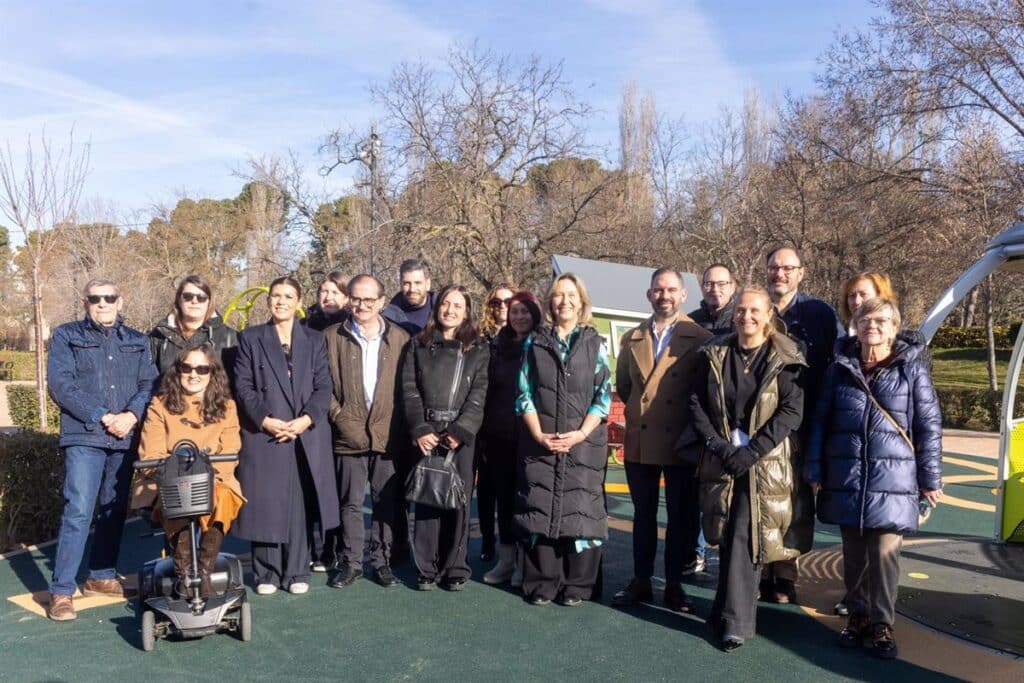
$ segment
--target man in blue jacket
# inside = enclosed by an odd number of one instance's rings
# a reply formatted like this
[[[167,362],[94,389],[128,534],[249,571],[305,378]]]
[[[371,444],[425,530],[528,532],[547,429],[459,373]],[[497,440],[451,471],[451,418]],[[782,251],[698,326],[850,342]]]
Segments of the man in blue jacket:
[[[88,577],[82,586],[83,594],[124,597],[124,590],[116,578],[116,565],[126,512],[135,450],[137,426],[142,419],[158,376],[146,335],[123,324],[120,314],[124,302],[116,285],[111,280],[98,279],[90,281],[83,290],[84,319],[58,326],[51,341],[47,372],[48,391],[61,410],[60,445],[64,451],[66,472],[63,494],[65,502],[51,584],[48,616],[55,622],[75,619],[72,597],[98,497],[99,503]]]
[[[767,256],[767,288],[780,318],[785,323],[787,334],[801,344],[808,366],[801,379],[804,390],[804,420],[797,438],[794,472],[802,472],[802,459],[812,414],[821,390],[820,382],[833,359],[833,348],[838,337],[844,334],[834,308],[826,302],[798,291],[806,273],[802,253],[793,247],[782,246],[774,249]],[[795,547],[803,553],[810,551],[813,541],[814,513],[814,497],[806,483],[796,476],[793,517],[786,539],[786,547]],[[796,559],[772,563],[765,567],[760,588],[762,599],[782,603],[795,603],[797,599],[795,586],[798,576],[798,567]]]

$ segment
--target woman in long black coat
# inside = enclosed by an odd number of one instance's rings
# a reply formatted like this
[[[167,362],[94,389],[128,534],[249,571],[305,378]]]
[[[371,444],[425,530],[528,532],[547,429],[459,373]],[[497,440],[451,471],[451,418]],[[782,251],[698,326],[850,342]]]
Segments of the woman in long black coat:
[[[295,323],[295,314],[301,294],[300,285],[290,277],[281,277],[270,284],[271,321],[245,330],[240,334],[235,372],[237,400],[241,419],[242,455],[236,474],[249,498],[234,527],[235,535],[253,542],[253,567],[258,594],[267,595],[282,587],[296,594],[309,590],[309,558],[308,517],[318,514],[326,530],[339,526],[339,512],[331,445],[331,431],[327,416],[332,388],[323,334]]]
[[[412,440],[417,452],[426,455],[439,448],[453,453],[453,462],[465,485],[467,505],[451,510],[442,510],[416,503],[413,533],[413,556],[419,573],[418,590],[432,590],[439,580],[442,589],[461,592],[470,576],[467,554],[469,531],[469,501],[473,491],[472,467],[477,435],[482,422],[488,382],[488,345],[478,340],[469,293],[461,286],[449,285],[441,291],[429,322],[420,335],[410,341],[402,362],[402,398]]]

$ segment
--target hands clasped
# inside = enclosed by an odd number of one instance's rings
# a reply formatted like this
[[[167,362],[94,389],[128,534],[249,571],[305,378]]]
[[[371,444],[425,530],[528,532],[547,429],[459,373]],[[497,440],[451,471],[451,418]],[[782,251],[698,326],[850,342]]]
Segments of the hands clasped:
[[[101,418],[101,423],[108,432],[119,439],[122,439],[128,436],[137,423],[137,419],[133,413],[127,411],[115,414],[113,413],[108,413]]]
[[[584,441],[586,437],[581,429],[565,433],[542,433],[534,435],[535,440],[543,446],[550,452],[558,454],[567,454],[575,446]]]
[[[312,425],[312,420],[306,415],[302,415],[292,420],[287,421],[272,417],[268,417],[264,419],[261,425],[262,429],[274,437],[276,442],[281,443],[295,440],[297,438]]]

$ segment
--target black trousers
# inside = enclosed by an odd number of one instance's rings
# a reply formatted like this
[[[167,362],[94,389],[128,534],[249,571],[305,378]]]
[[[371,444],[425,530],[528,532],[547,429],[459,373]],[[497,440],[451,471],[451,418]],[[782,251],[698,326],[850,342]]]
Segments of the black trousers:
[[[554,539],[539,537],[533,545],[525,544],[522,591],[527,598],[542,597],[552,601],[558,598],[576,597],[586,600],[591,598],[601,564],[603,548],[598,547],[576,552],[574,547],[575,539]]]
[[[468,501],[466,506],[453,510],[443,510],[421,505],[414,505],[413,540],[413,557],[420,576],[429,579],[469,579],[471,572],[467,559],[469,533],[470,511]],[[474,448],[463,446],[455,452],[453,461],[465,485],[467,501],[472,497]]]
[[[761,565],[753,562],[751,540],[751,505],[749,491],[749,476],[745,474],[735,481],[730,511],[724,538],[719,549],[720,560],[718,585],[710,616],[708,621],[719,634],[750,638],[756,634],[756,604]]]
[[[696,549],[700,531],[699,484],[694,467],[686,465],[665,465],[642,464],[626,461],[625,472],[634,509],[633,532],[632,536],[633,550],[634,576],[639,579],[650,579],[653,575],[658,543],[658,514],[660,494],[660,480],[663,472],[665,481],[665,502],[667,521],[664,551],[665,579],[668,584],[681,582],[683,566],[696,559]]]
[[[252,542],[252,556],[254,577],[257,584],[265,583],[286,588],[293,582],[308,582],[310,573],[309,560],[310,556],[309,511],[318,508],[315,485],[301,443],[296,439],[295,448],[294,466],[287,479],[280,484],[288,488],[289,509],[280,511],[288,517],[287,538],[283,543]]]
[[[481,534],[485,544],[495,540],[494,521],[496,510],[497,514],[498,532],[502,543],[513,544],[517,535],[515,530],[514,515],[516,488],[516,463],[517,445],[515,441],[502,439],[488,439],[479,446],[476,461],[477,489],[477,509]]]
[[[393,462],[395,468],[396,494],[393,501],[394,511],[392,526],[393,545],[407,552],[410,546],[410,527],[411,507],[405,497],[405,486],[414,463],[417,458],[418,449],[414,445],[411,449],[407,449],[395,454]]]
[[[367,484],[369,484],[372,508],[370,532],[369,559],[371,566],[376,569],[389,565],[392,541],[392,528],[396,511],[394,500],[398,489],[393,459],[389,456],[377,453],[369,453],[361,455],[336,455],[338,495],[341,515],[341,526],[338,531],[338,563],[362,569],[366,533],[363,510]]]

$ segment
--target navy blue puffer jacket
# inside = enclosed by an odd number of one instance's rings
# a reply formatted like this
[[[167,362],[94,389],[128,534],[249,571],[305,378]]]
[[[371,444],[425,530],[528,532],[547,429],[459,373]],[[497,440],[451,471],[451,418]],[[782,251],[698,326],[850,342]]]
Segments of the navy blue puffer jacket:
[[[818,501],[818,517],[822,522],[867,529],[910,530],[917,529],[919,490],[941,488],[941,415],[938,401],[923,354],[926,347],[917,332],[900,332],[893,344],[894,362],[879,371],[869,388],[860,367],[856,337],[848,336],[837,341],[834,362],[827,371],[811,430],[805,468],[805,479],[823,484]],[[895,427],[868,398],[868,390],[908,435],[914,444],[913,450]]]

